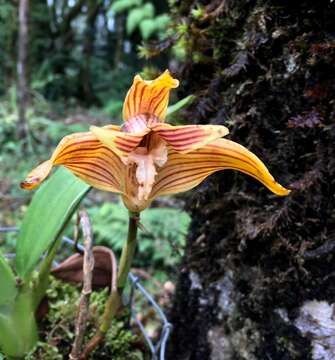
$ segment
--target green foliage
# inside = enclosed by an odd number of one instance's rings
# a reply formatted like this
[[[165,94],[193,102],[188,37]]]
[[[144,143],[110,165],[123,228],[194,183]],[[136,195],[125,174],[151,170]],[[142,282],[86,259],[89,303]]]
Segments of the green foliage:
[[[173,54],[175,58],[181,61],[185,61],[186,57],[187,59],[188,49],[188,45],[186,40],[185,37],[181,37],[180,39],[175,45],[172,50],[173,50]]]
[[[194,19],[201,19],[206,13],[205,8],[201,6],[198,6],[194,8],[191,12],[192,15]]]
[[[86,107],[93,106],[104,106],[112,99],[120,101],[129,86],[127,79],[140,70],[142,65],[136,56],[137,46],[145,39],[159,39],[165,37],[170,21],[166,11],[168,7],[167,1],[139,0],[108,0],[87,2],[77,1],[75,5],[68,1],[32,1],[29,6],[29,16],[30,20],[28,30],[29,42],[28,61],[27,66],[29,74],[28,89],[40,93],[47,99],[51,101],[63,101],[65,107],[72,106],[79,104]],[[16,56],[18,28],[17,3],[9,1],[0,0],[0,47],[1,51],[0,62],[0,96],[7,93],[11,85],[16,84],[17,62]],[[126,36],[123,35],[126,20]],[[112,97],[112,88],[116,89]],[[143,20],[152,20],[146,22],[142,25]],[[108,21],[97,21],[104,18]],[[108,112],[112,108],[108,105]],[[111,110],[113,117],[115,112]],[[81,7],[76,4],[82,3]]]
[[[150,19],[154,17],[154,13],[155,11],[154,7],[151,3],[147,3],[143,5],[143,6],[135,8],[129,11],[129,13],[127,19],[127,32],[130,36],[134,31],[144,20],[145,19]]]
[[[139,27],[141,32],[142,37],[144,40],[148,40],[153,34],[157,33],[161,36],[165,33],[171,21],[170,17],[166,14],[162,14],[154,18],[149,18],[145,19],[139,23]]]
[[[0,3],[0,18],[1,20],[5,20],[6,18],[10,17],[13,11],[13,4],[5,0],[1,0]]]
[[[18,116],[16,87],[12,86],[9,90],[6,97],[0,99],[0,116],[1,120],[0,133],[0,146],[1,150],[0,157],[0,165],[2,161],[2,157],[8,153],[12,156],[15,153],[18,157],[21,147],[17,140],[17,124]],[[38,93],[34,92],[31,101],[31,107],[28,108],[26,112],[26,120],[29,126],[30,134],[38,133],[40,135],[47,132],[54,122],[51,122],[46,116],[51,110],[50,106],[42,96]],[[32,150],[31,138],[29,138],[29,150]],[[43,140],[42,135],[39,141]],[[48,139],[47,143],[50,143],[50,139]]]
[[[169,120],[174,117],[174,115],[178,114],[181,110],[188,106],[195,100],[195,96],[194,95],[190,95],[182,99],[173,105],[169,106],[167,110],[167,117]]]
[[[106,338],[107,345],[109,348],[109,350],[113,356],[113,359],[118,360],[143,360],[144,358],[143,354],[138,350],[134,350],[134,344],[136,340],[136,336],[127,329],[126,328],[124,323],[120,321],[115,321],[111,328],[111,331],[108,332]]]
[[[38,189],[28,209],[19,232],[16,259],[16,268],[19,275],[25,278],[32,271],[43,253],[54,243],[66,224],[82,198],[88,190],[89,186],[80,180],[67,170],[65,168],[61,168],[45,183]]]
[[[45,359],[52,360],[64,360],[63,356],[59,353],[59,349],[55,346],[46,342],[38,341],[34,349],[26,355],[24,359],[27,360]]]
[[[155,35],[158,35],[158,39],[164,37],[167,32],[167,28],[171,21],[169,14],[164,13],[155,17],[155,7],[152,2],[147,2],[142,5],[142,1],[130,0],[117,0],[110,8],[113,14],[116,14],[124,12],[127,13],[127,20],[126,24],[127,34],[129,35],[133,34],[138,29],[143,40],[147,40]]]
[[[142,1],[143,0],[117,0],[116,2],[115,0],[110,8],[111,12],[112,11],[116,14],[123,12],[127,10],[128,10],[134,6],[138,6],[141,5]]]
[[[92,72],[96,80],[96,84],[93,85],[93,89],[96,96],[99,100],[103,107],[103,111],[114,119],[120,119],[121,112],[123,101],[130,84],[131,84],[134,74],[132,69],[128,66],[121,68],[113,70],[104,69],[104,72],[101,71],[103,64],[100,62],[96,62],[96,69]]]
[[[122,111],[123,105],[123,101],[116,101],[112,100],[108,102],[107,102],[104,107],[103,109],[104,113],[105,113],[113,118],[117,118],[118,117],[120,122],[121,117],[120,115]]]
[[[155,25],[156,29],[164,31],[162,30],[164,30],[168,27],[171,22],[171,17],[167,14],[161,14],[155,18]]]
[[[84,132],[89,130],[89,125],[83,123],[65,124],[62,122],[55,121],[51,121],[48,119],[42,119],[37,122],[37,121],[32,125],[36,126],[34,127],[41,126],[43,131],[47,129],[47,135],[51,142],[57,144],[63,137],[72,133],[80,132]]]
[[[144,40],[148,40],[149,37],[154,33],[156,29],[155,25],[155,21],[152,19],[144,19],[139,25],[142,37]]]
[[[118,76],[113,76],[111,81],[110,73],[117,75],[118,71],[126,69],[127,73],[131,75],[141,67],[136,58],[136,42],[140,42],[139,38],[133,39],[134,45],[130,50],[126,50],[125,43],[129,41],[122,36],[124,25],[122,20],[117,19],[114,26],[110,26],[111,22],[101,22],[96,19],[109,18],[114,21],[114,9],[118,17],[122,11],[129,7],[141,6],[142,0],[126,0],[116,1],[109,0],[105,1],[93,1],[87,2],[77,1],[75,6],[68,1],[34,1],[29,4],[29,16],[30,20],[28,29],[29,43],[28,56],[29,90],[40,92],[49,101],[63,101],[65,106],[72,106],[78,104],[86,107],[106,104],[101,101],[101,97],[108,96],[112,87],[120,88]],[[15,2],[0,0],[0,47],[1,51],[0,62],[0,96],[7,93],[11,85],[16,83],[16,74],[18,22],[17,6]],[[127,90],[124,86],[121,91],[115,91],[120,97]],[[113,11],[111,16],[107,14],[111,7]],[[162,3],[158,3],[157,7],[160,8]],[[81,7],[76,4],[82,3]]]
[[[166,208],[150,208],[141,213],[141,222],[147,231],[140,231],[138,238],[139,250],[135,260],[136,266],[153,267],[157,268],[161,267],[165,269],[175,266],[179,261],[185,242],[185,238],[190,220],[189,216],[184,212],[176,209]],[[88,210],[93,225],[94,237],[95,244],[103,244],[109,246],[116,252],[120,252],[127,236],[128,212],[121,203],[105,203],[98,207],[93,207]]]

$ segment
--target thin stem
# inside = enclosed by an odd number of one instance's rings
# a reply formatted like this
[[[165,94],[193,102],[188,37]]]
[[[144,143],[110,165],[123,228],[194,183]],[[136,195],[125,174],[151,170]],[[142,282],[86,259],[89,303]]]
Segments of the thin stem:
[[[127,240],[122,250],[117,278],[117,289],[112,289],[109,297],[106,303],[100,326],[97,332],[87,345],[80,357],[80,359],[87,359],[89,355],[99,344],[103,339],[110,326],[112,320],[117,313],[122,304],[121,297],[126,284],[127,279],[130,269],[136,248],[136,240],[139,217],[139,213],[133,213],[129,212],[129,223]]]
[[[129,213],[128,237],[125,246],[123,247],[119,267],[117,284],[118,290],[122,292],[125,286],[132,262],[136,248],[136,243],[137,231],[139,219],[139,214],[133,213]]]

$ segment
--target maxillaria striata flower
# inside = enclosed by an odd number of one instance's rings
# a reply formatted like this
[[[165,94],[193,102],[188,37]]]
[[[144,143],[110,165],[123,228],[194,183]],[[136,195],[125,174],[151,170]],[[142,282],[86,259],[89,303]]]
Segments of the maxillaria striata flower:
[[[96,188],[121,194],[126,207],[133,212],[138,212],[148,207],[152,200],[158,196],[177,193],[189,190],[201,183],[207,176],[219,170],[230,169],[238,170],[257,179],[274,193],[281,196],[287,195],[289,191],[276,182],[260,159],[244,147],[232,141],[220,138],[228,134],[228,129],[220,125],[197,125],[175,126],[164,123],[169,97],[169,91],[180,84],[166,70],[162,75],[151,81],[144,81],[139,75],[135,76],[133,83],[126,97],[123,108],[124,126],[107,125],[101,128],[92,126],[89,132],[77,133],[64,137],[55,150],[50,159],[42,163],[30,173],[21,185],[25,189],[33,189],[47,177],[54,165],[63,165],[90,185]]]

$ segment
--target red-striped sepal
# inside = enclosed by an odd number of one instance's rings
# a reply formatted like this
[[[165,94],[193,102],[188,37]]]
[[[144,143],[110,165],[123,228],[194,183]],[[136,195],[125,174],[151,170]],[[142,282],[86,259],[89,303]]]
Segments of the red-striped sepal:
[[[175,126],[163,123],[159,123],[151,127],[151,129],[170,145],[171,148],[178,152],[183,153],[187,153],[191,151],[202,147],[211,142],[228,134],[229,130],[225,126],[217,125],[197,125]]]
[[[170,89],[178,87],[179,83],[177,79],[172,78],[168,70],[165,71],[165,72],[155,79],[150,81],[143,80],[140,75],[136,75],[132,85],[127,94],[123,108],[123,117],[125,121],[140,114],[149,114],[154,115],[162,121],[164,120],[166,114],[169,98]]]

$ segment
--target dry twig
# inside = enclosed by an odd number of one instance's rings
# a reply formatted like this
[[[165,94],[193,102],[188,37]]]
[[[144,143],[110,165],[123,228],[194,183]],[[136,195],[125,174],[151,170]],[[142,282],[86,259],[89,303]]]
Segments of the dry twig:
[[[104,335],[105,334],[100,331],[98,331],[88,343],[84,349],[82,353],[79,358],[79,360],[84,360],[88,358],[90,354],[94,351],[103,340],[104,339]],[[112,294],[116,294],[118,293],[117,286],[117,264],[115,256],[113,252],[114,251],[109,250],[105,255],[109,255],[110,259],[111,267],[111,275],[110,296],[108,301],[110,301],[111,300]],[[98,246],[94,248],[97,249],[104,248],[102,247],[98,247]]]
[[[83,277],[83,286],[79,304],[78,316],[77,317],[75,331],[75,338],[70,356],[68,357],[72,360],[78,360],[80,355],[84,335],[89,311],[89,305],[90,295],[92,291],[92,274],[94,266],[94,258],[92,250],[92,235],[91,226],[89,220],[88,215],[86,211],[81,211],[79,215],[84,238],[84,246]]]

